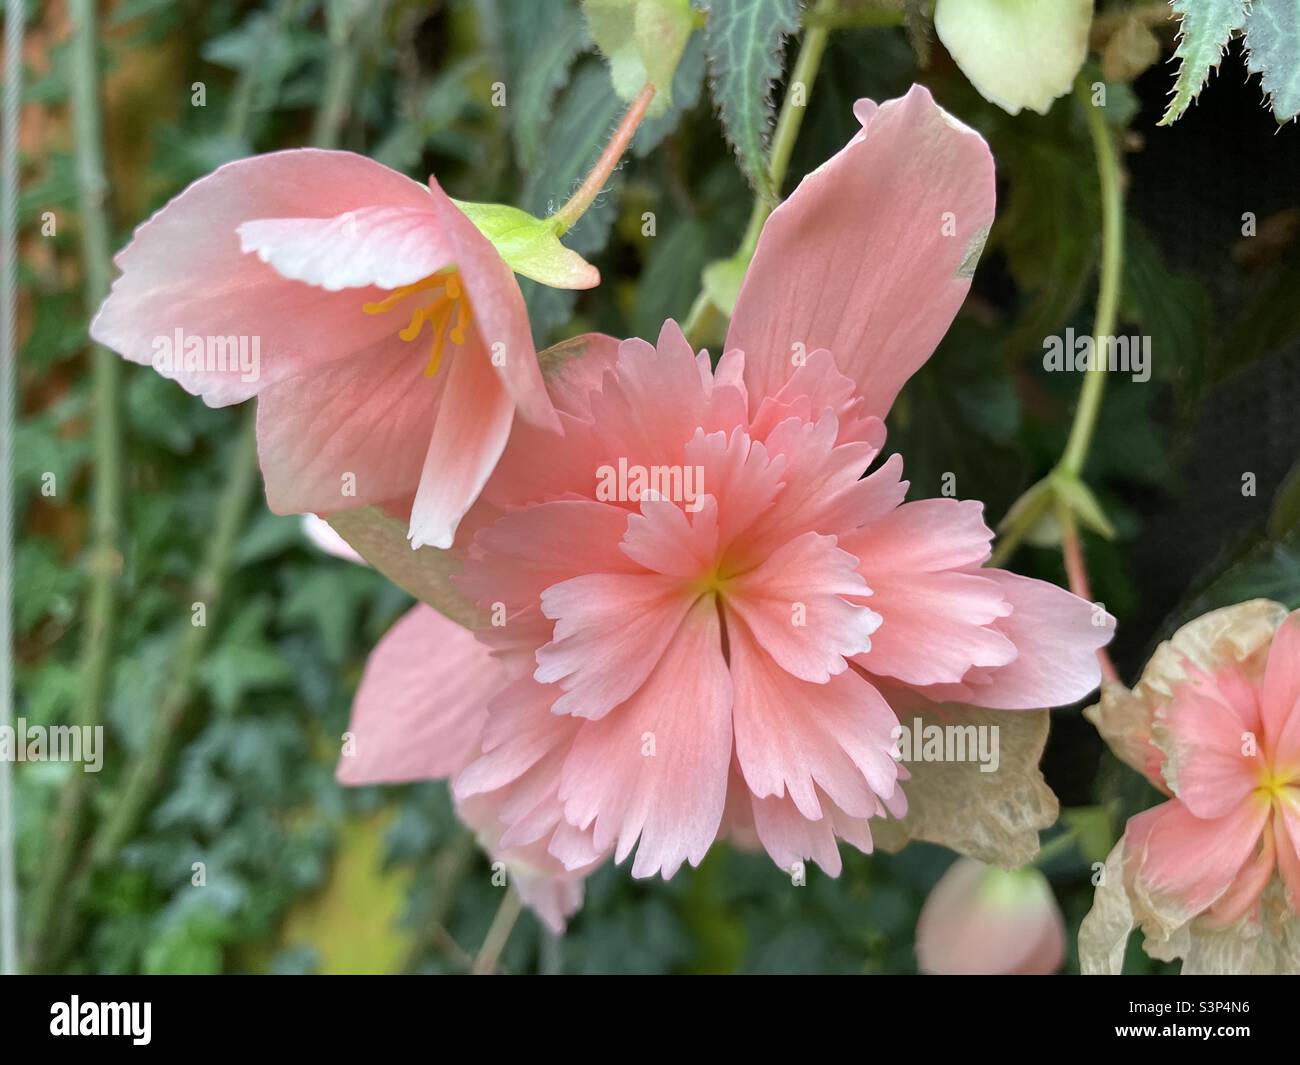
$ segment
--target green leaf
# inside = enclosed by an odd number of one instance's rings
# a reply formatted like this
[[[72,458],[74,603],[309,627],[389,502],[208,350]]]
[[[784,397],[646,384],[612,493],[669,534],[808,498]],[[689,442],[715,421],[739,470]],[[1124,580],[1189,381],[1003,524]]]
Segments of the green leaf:
[[[514,272],[550,287],[564,289],[590,289],[599,283],[599,272],[579,255],[561,243],[551,222],[536,217],[521,209],[508,205],[453,201],[491,243]]]
[[[704,291],[715,306],[730,318],[733,312],[748,265],[749,255],[740,255],[729,259],[719,260],[709,264],[702,273]]]
[[[589,44],[586,28],[576,7],[565,4],[520,3],[507,0],[496,5],[502,24],[507,69],[510,73],[509,106],[506,110],[520,167],[526,171],[537,165],[543,137],[556,95],[564,84],[572,62]]]
[[[1172,99],[1158,125],[1170,125],[1179,118],[1204,85],[1212,68],[1216,68],[1233,32],[1242,28],[1246,19],[1246,0],[1173,0],[1172,8],[1181,17],[1178,47],[1174,55],[1181,60]]]
[[[632,100],[648,83],[654,86],[657,95],[650,105],[650,114],[663,114],[672,103],[672,78],[695,23],[689,0],[584,0],[583,7],[592,37],[609,62],[615,90],[623,100]]]
[[[1248,70],[1261,74],[1263,88],[1278,122],[1286,122],[1300,114],[1300,0],[1253,0],[1246,23],[1246,45],[1248,53]]]
[[[759,192],[775,200],[777,193],[771,186],[767,157],[769,132],[774,118],[772,86],[781,73],[784,38],[798,29],[798,0],[713,0],[705,37],[712,95],[720,113],[724,130],[751,185]]]
[[[1056,497],[1066,504],[1084,525],[1107,539],[1113,539],[1115,535],[1114,527],[1106,516],[1091,490],[1081,479],[1058,472],[1052,475],[1051,481]]]

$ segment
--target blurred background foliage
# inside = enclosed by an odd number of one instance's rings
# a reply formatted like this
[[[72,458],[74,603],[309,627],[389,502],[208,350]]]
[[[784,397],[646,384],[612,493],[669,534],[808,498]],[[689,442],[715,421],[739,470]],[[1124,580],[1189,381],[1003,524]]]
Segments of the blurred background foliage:
[[[72,866],[51,903],[52,938],[32,963],[79,972],[460,971],[482,941],[500,899],[485,860],[454,820],[443,784],[345,791],[332,779],[339,741],[367,651],[407,604],[378,574],[317,553],[295,519],[269,515],[252,483],[246,518],[236,473],[247,465],[240,409],[210,410],[145,367],[122,366],[120,388],[123,483],[118,591],[102,714],[110,745],[103,772],[87,783],[90,816],[69,828],[58,813],[76,766],[28,763],[16,773],[24,911],[36,905],[52,841],[71,830]],[[1109,70],[1107,116],[1124,148],[1127,223],[1120,331],[1152,337],[1153,380],[1112,376],[1086,475],[1119,534],[1085,540],[1094,593],[1120,620],[1114,659],[1130,683],[1159,639],[1203,610],[1263,594],[1300,607],[1300,132],[1264,111],[1236,41],[1209,89],[1175,126],[1156,129],[1172,79],[1164,60],[1139,73]],[[313,0],[122,0],[101,5],[98,43],[112,248],[186,184],[233,157],[321,140],[324,120],[339,142],[420,179],[432,173],[457,198],[513,203],[540,214],[562,203],[589,167],[624,108],[571,0],[394,0],[361,4]],[[907,387],[891,418],[891,446],[903,451],[914,497],[938,495],[946,472],[996,520],[1060,455],[1082,377],[1042,370],[1043,336],[1091,327],[1100,231],[1096,165],[1078,102],[1067,95],[1046,114],[1008,115],[979,96],[907,4],[842,2],[783,191],[854,133],[853,100],[898,96],[917,79],[991,143],[999,173],[999,218],[965,308],[937,354]],[[73,132],[68,106],[77,66],[64,2],[28,3],[21,208],[21,415],[17,452],[17,713],[35,725],[67,721],[80,694],[95,452]],[[506,971],[913,972],[917,909],[952,855],[917,844],[897,856],[846,854],[838,883],[813,870],[799,890],[764,857],[717,847],[699,869],[644,883],[608,866],[590,880],[586,905],[560,940],[525,915],[502,956]],[[653,338],[665,317],[686,318],[706,264],[734,252],[753,197],[708,100],[700,34],[694,35],[674,79],[672,111],[641,128],[624,166],[566,241],[601,268],[602,286],[580,294],[526,287],[539,344],[590,329]],[[1057,710],[1044,768],[1073,832],[1044,862],[1073,934],[1091,902],[1090,867],[1152,793],[1109,755],[1075,708]],[[207,630],[187,666],[195,583],[225,517],[232,531],[230,564],[217,567]],[[1055,548],[1022,547],[1012,568],[1065,583]],[[1102,27],[1150,4],[1101,3],[1092,56],[1103,53]],[[1173,50],[1172,24],[1148,18],[1166,61]],[[144,803],[128,794],[133,776],[149,782]],[[507,107],[491,106],[493,82],[505,83]],[[192,887],[193,863],[205,863],[206,887]],[[1257,218],[1257,236],[1242,236],[1245,212]],[[1154,965],[1130,949],[1135,971]]]

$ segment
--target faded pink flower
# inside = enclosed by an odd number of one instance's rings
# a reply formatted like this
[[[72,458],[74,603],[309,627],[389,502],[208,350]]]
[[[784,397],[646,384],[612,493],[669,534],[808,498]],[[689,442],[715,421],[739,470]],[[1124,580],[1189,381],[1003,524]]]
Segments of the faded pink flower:
[[[123,271],[90,328],[94,338],[132,361],[150,365],[214,407],[258,397],[258,448],[269,504],[276,513],[331,512],[377,503],[409,515],[412,544],[450,546],[459,520],[471,505],[503,450],[516,409],[535,427],[555,429],[555,415],[541,379],[522,296],[509,265],[432,178],[426,187],[355,153],[302,148],[232,162],[190,186],[141,227],[115,261]],[[595,270],[573,270],[574,288],[596,284]]]
[[[916,954],[921,972],[939,975],[1051,975],[1059,970],[1065,958],[1065,929],[1062,914],[1045,876],[1033,867],[1006,871],[960,856],[941,877],[923,904],[916,930]]]
[[[1092,911],[1081,929],[1081,954],[1085,971],[1119,971],[1129,931],[1138,924],[1146,934],[1146,952],[1164,960],[1184,958],[1183,971],[1300,972],[1300,693],[1300,611],[1289,614],[1278,604],[1257,600],[1210,613],[1185,627],[1155,655],[1135,693],[1107,691],[1098,717],[1108,738],[1146,733],[1161,757],[1157,768],[1172,798],[1130,819],[1123,837],[1110,856]]]

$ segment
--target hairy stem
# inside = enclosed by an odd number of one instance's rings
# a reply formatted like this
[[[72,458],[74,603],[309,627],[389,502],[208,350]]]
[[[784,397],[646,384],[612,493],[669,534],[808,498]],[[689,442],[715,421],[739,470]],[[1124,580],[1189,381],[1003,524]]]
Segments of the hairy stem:
[[[631,104],[605,148],[577,191],[551,218],[557,233],[561,235],[571,229],[592,204],[619,164],[630,141],[640,124],[655,94],[653,85],[647,84]]]

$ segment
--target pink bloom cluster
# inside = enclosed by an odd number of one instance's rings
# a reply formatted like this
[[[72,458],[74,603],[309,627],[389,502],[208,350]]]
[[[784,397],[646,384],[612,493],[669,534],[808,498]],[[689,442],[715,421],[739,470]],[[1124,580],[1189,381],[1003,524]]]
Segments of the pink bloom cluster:
[[[513,871],[520,893],[555,928],[580,904],[582,876],[608,857],[632,859],[633,875],[673,874],[724,836],[759,842],[783,869],[807,857],[837,874],[840,839],[870,852],[872,818],[906,816],[906,770],[897,759],[893,695],[1016,711],[1074,702],[1098,684],[1097,653],[1114,627],[1106,612],[1052,585],[986,567],[991,536],[978,503],[936,498],[906,503],[901,458],[882,458],[885,417],[902,385],[931,354],[964,299],[994,211],[994,170],[986,144],[918,88],[882,106],[859,101],[860,132],[769,217],[745,278],[717,367],[667,322],[656,344],[589,335],[567,345],[568,359],[543,382],[514,278],[491,244],[445,196],[346,153],[291,152],[230,165],[191,188],[143,227],[118,261],[125,271],[94,325],[95,336],[137,361],[151,362],[157,335],[260,333],[265,364],[254,381],[204,359],[159,367],[213,404],[259,396],[258,444],[273,509],[328,514],[373,503],[408,518],[412,544],[449,547],[463,566],[458,588],[491,619],[472,634],[420,604],[374,650],[354,706],[355,753],[339,765],[345,783],[452,776],[459,812]],[[609,499],[600,470],[632,467],[666,474],[690,469],[696,494]]]

